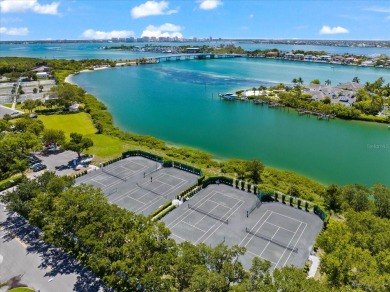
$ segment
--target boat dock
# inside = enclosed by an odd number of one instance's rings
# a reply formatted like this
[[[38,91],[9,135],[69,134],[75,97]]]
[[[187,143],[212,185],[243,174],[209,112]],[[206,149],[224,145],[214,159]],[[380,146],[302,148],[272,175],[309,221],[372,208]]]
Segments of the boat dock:
[[[333,114],[329,114],[322,112],[317,111],[309,110],[302,108],[297,108],[298,115],[305,115],[309,117],[312,115],[317,117],[317,119],[321,120],[325,120],[329,121],[329,119],[337,117]]]

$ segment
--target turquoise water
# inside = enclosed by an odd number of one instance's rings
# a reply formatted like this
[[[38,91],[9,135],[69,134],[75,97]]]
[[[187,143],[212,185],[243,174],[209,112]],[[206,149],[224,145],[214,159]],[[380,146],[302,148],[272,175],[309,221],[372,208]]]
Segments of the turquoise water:
[[[107,104],[114,117],[115,123],[125,130],[136,133],[152,135],[173,144],[189,146],[207,151],[217,158],[226,158],[259,159],[268,165],[282,169],[291,170],[325,183],[362,183],[368,185],[378,182],[390,185],[390,132],[386,125],[338,120],[325,121],[299,116],[293,110],[289,112],[253,105],[252,103],[224,102],[217,97],[218,93],[278,82],[288,83],[295,77],[301,77],[306,81],[318,78],[322,80],[331,79],[333,85],[350,80],[357,75],[362,82],[375,80],[381,76],[390,82],[390,70],[380,69],[337,66],[269,60],[238,59],[168,62],[154,65],[121,68],[84,73],[73,77],[74,81]]]
[[[120,46],[122,43],[68,43],[62,44],[53,43],[51,44],[0,44],[0,57],[10,56],[23,57],[29,57],[55,59],[90,59],[94,58],[107,59],[132,59],[156,56],[156,54],[125,51],[109,50],[102,50],[101,48],[107,46]],[[240,46],[246,50],[267,49],[277,48],[282,51],[301,50],[310,51],[308,50],[325,51],[331,54],[341,54],[348,53],[358,55],[373,55],[386,54],[390,56],[390,48],[376,48],[354,47],[315,46],[304,45],[268,44],[257,44],[233,42],[236,46]],[[205,45],[218,46],[221,44],[229,44],[232,42],[225,42],[185,43],[180,42],[176,43],[124,43],[124,45],[133,45],[137,46],[154,45],[178,46],[182,45],[197,46]]]

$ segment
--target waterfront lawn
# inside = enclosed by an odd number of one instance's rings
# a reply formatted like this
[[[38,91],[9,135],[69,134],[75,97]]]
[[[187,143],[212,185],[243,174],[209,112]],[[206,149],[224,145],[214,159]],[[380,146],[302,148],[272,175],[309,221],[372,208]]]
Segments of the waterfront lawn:
[[[102,134],[96,134],[96,131],[89,114],[82,112],[81,113],[62,115],[39,115],[39,119],[44,123],[45,129],[55,129],[64,131],[67,139],[69,139],[70,133],[75,132],[79,133],[93,140],[94,144],[86,153],[95,155],[97,162],[104,160],[115,158],[121,155],[121,153],[133,147],[124,141],[115,137]]]
[[[88,114],[83,112],[78,113],[61,115],[39,115],[39,119],[44,123],[45,129],[52,129],[61,130],[65,132],[65,137],[69,138],[70,133],[75,132],[79,133],[83,135],[88,135],[95,134],[96,130],[92,122],[92,120]]]
[[[124,152],[129,149],[136,148],[136,147],[126,143],[118,138],[102,134],[95,134],[91,135],[86,135],[93,140],[94,146],[89,149],[86,153],[95,155],[94,161],[99,163],[105,161],[118,157]]]

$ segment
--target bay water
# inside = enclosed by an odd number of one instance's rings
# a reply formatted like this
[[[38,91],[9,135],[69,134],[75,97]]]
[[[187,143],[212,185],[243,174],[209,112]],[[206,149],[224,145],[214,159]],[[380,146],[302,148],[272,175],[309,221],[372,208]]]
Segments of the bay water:
[[[200,149],[208,152],[218,159],[258,159],[270,166],[296,172],[326,184],[335,183],[339,184],[360,183],[369,186],[377,182],[390,185],[390,130],[387,125],[363,122],[338,120],[323,121],[312,117],[298,116],[295,110],[284,111],[243,102],[227,102],[219,99],[218,93],[232,92],[236,90],[274,84],[278,82],[290,83],[293,78],[302,77],[306,82],[318,78],[323,82],[328,79],[332,81],[332,85],[350,81],[356,76],[360,78],[361,82],[373,81],[382,76],[388,83],[390,79],[390,70],[378,68],[367,68],[259,59],[239,58],[233,59],[178,61],[149,65],[102,70],[73,76],[72,81],[78,84],[106,104],[113,115],[115,124],[126,131],[154,136],[170,143]]]

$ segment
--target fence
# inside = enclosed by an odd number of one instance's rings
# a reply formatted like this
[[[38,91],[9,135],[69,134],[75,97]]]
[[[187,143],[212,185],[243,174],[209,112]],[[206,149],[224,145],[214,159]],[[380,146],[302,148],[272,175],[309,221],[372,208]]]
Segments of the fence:
[[[122,158],[125,158],[133,156],[141,156],[158,162],[163,163],[163,159],[162,157],[145,151],[139,150],[130,150],[122,153]]]
[[[231,186],[233,186],[233,179],[231,178],[226,177],[222,176],[217,176],[215,177],[210,177],[204,180],[202,186],[204,188],[211,184],[220,184],[218,183],[225,184]]]

